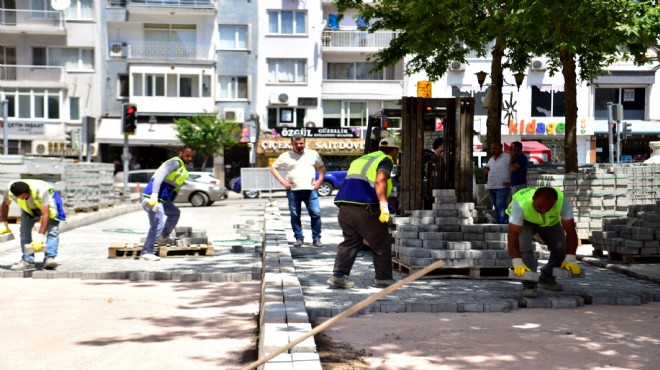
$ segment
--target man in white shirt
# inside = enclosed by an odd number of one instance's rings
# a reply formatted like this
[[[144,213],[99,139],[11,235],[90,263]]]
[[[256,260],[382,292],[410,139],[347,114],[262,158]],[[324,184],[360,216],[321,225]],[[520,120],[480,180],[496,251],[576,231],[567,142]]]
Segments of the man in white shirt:
[[[270,168],[272,175],[285,187],[287,196],[290,214],[290,219],[295,239],[294,247],[302,247],[304,240],[301,222],[301,204],[304,202],[311,219],[313,246],[322,247],[321,238],[321,213],[317,190],[324,181],[325,167],[320,155],[316,151],[305,148],[305,139],[302,135],[296,134],[291,137],[292,150],[282,153]],[[279,168],[284,168],[286,173],[283,178],[279,172]],[[317,170],[319,174],[318,179],[314,180]]]
[[[510,192],[510,157],[508,153],[504,153],[502,143],[490,143],[490,149],[491,155],[484,169],[484,173],[487,177],[487,183],[486,187],[488,190],[491,203],[495,208],[496,218],[496,223],[501,224],[508,224],[508,217],[505,212],[508,204],[508,199]]]

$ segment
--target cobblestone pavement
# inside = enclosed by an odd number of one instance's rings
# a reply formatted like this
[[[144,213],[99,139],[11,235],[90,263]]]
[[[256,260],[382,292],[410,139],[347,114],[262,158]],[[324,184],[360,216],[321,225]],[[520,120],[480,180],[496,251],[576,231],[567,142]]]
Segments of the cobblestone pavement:
[[[505,312],[525,308],[574,308],[586,305],[637,305],[660,300],[660,285],[649,281],[660,281],[660,264],[644,265],[640,264],[627,266],[609,263],[588,257],[581,265],[585,272],[585,278],[557,279],[564,287],[564,291],[557,292],[539,289],[539,298],[529,299],[521,297],[521,283],[508,280],[485,280],[444,278],[424,279],[413,282],[361,310],[358,314],[378,312]],[[353,290],[331,289],[325,283],[331,273],[338,243],[343,240],[337,221],[338,208],[333,205],[330,197],[321,200],[323,229],[322,234],[323,248],[317,248],[307,245],[301,248],[292,248],[296,274],[302,286],[309,318],[334,316],[380,290],[370,286],[374,276],[371,252],[367,251],[360,252],[349,278],[358,286]],[[277,200],[288,241],[293,244],[286,199]],[[306,241],[312,240],[309,218],[303,209],[303,226]],[[395,270],[394,279],[401,279],[405,277]],[[589,251],[588,245],[579,249]],[[626,276],[620,272],[638,277]]]

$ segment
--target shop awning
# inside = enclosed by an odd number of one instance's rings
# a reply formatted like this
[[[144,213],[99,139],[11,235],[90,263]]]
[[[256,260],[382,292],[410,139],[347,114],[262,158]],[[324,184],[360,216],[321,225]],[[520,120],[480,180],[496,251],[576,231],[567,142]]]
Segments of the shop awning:
[[[158,146],[177,146],[182,145],[176,134],[173,124],[160,124],[138,123],[135,135],[129,136],[129,145]],[[109,118],[111,119],[103,118],[96,133],[96,142],[103,144],[123,145],[124,141],[124,136],[121,132],[121,123],[120,119]]]

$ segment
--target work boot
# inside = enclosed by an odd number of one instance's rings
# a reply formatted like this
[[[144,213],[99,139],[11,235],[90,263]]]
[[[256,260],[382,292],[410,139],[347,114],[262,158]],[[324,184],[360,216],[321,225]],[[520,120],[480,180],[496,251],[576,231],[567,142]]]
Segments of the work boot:
[[[46,257],[44,261],[44,268],[48,270],[53,270],[57,268],[58,266],[57,262],[56,262],[54,257]]]
[[[384,280],[378,279],[374,279],[373,282],[372,286],[378,288],[385,288],[397,282],[395,281],[397,280],[389,279],[382,279]]]
[[[313,241],[313,246],[316,247],[322,247],[323,245],[319,239]]]
[[[332,275],[327,281],[326,283],[332,287],[337,288],[350,289],[355,287],[355,283],[349,280],[346,276],[340,277],[338,277],[334,275]]]
[[[302,247],[304,243],[303,239],[296,239],[296,240],[293,245],[293,247]]]
[[[35,269],[35,264],[27,261],[23,259],[22,258],[19,262],[11,266],[10,269],[16,271],[24,270]]]
[[[538,294],[537,287],[532,285],[524,285],[523,288],[522,293],[522,297],[527,298],[537,298]]]
[[[544,278],[542,274],[539,279],[539,283],[540,283],[542,288],[549,290],[556,291],[563,291],[563,286],[557,283],[556,280],[552,280],[545,278]]]

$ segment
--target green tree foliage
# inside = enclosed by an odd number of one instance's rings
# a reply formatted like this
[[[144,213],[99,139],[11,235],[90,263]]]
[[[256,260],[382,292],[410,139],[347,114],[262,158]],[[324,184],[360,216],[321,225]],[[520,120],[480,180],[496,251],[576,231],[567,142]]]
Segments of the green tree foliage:
[[[577,84],[583,82],[589,84],[598,76],[604,74],[604,68],[618,60],[632,58],[640,61],[649,47],[657,44],[660,37],[660,13],[655,0],[588,0],[584,1],[564,0],[475,0],[471,1],[459,0],[433,1],[423,0],[379,0],[366,3],[361,0],[336,0],[340,12],[356,8],[360,16],[368,22],[368,31],[385,29],[401,31],[391,45],[372,56],[378,67],[390,65],[407,58],[406,70],[408,74],[424,70],[431,80],[436,80],[445,74],[451,61],[465,62],[465,58],[472,50],[482,57],[491,52],[492,60],[490,76],[499,76],[505,67],[516,73],[526,71],[533,55],[548,56],[551,74],[561,71],[565,81],[566,173],[577,172],[576,124],[577,120]],[[487,146],[499,137],[500,128],[498,104],[489,104],[487,124]],[[500,96],[501,87],[497,78],[493,78],[490,97]],[[492,50],[486,50],[487,43],[494,40],[496,44]]]
[[[195,149],[198,154],[203,154],[205,158],[202,170],[205,170],[206,163],[209,157],[217,155],[222,156],[225,147],[230,147],[238,143],[241,132],[241,125],[231,120],[223,120],[217,119],[218,115],[214,113],[203,113],[189,118],[175,119],[175,128],[177,132],[177,136],[181,142]]]

